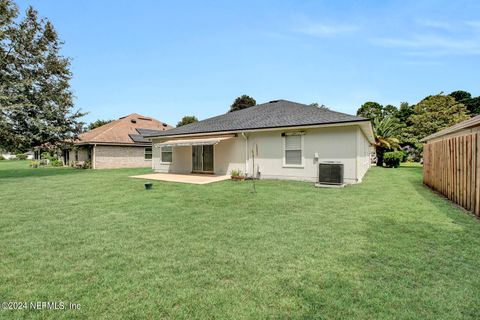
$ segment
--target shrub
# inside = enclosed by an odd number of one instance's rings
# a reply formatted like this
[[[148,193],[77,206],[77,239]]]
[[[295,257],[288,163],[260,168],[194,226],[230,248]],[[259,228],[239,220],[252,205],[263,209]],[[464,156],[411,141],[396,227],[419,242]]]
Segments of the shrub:
[[[89,161],[85,161],[81,167],[83,169],[90,169],[91,167],[91,162]]]
[[[30,163],[30,167],[34,168],[38,168],[40,166],[40,162],[38,161],[31,161]]]
[[[18,153],[17,155],[16,153],[16,159],[19,160],[25,160],[27,159],[27,155],[22,153]]]
[[[53,158],[51,154],[48,152],[42,152],[41,155],[41,159],[51,160]]]
[[[58,167],[63,166],[62,160],[61,162],[59,159],[54,159],[56,158],[52,159],[49,161],[49,165],[54,167]]]
[[[0,155],[0,161],[5,160],[6,160],[4,156],[2,155]]]
[[[233,169],[232,171],[231,169],[231,177],[240,177],[242,175],[242,171],[241,171],[237,169]]]
[[[387,167],[391,168],[395,168],[399,167],[401,162],[403,158],[403,152],[401,151],[396,151],[392,152],[386,152],[384,155],[384,162]]]

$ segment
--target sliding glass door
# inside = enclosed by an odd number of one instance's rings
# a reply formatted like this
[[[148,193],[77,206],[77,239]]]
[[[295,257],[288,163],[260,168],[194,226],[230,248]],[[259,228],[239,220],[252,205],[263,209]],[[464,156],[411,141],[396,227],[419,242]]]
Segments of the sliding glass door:
[[[214,172],[214,145],[203,145],[205,146],[199,145],[201,146],[192,146],[192,172]]]

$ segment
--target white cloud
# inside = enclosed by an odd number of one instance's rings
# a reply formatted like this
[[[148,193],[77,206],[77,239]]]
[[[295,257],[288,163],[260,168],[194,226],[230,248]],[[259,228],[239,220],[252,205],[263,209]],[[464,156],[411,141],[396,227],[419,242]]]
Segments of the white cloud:
[[[471,21],[458,23],[455,28],[451,25],[446,24],[442,25],[431,21],[424,23],[429,20],[424,20],[423,26],[428,25],[435,28],[446,29],[450,31],[457,30],[454,32],[434,32],[431,30],[426,31],[420,30],[408,37],[388,37],[371,39],[371,42],[376,45],[385,47],[405,49],[404,53],[410,55],[426,56],[431,55],[480,55],[480,21]]]
[[[320,23],[308,22],[304,26],[300,27],[294,29],[295,32],[301,33],[312,36],[321,37],[331,37],[354,32],[359,28],[352,25],[336,24],[332,24]]]
[[[449,30],[453,30],[456,28],[450,24],[445,22],[427,19],[417,19],[416,21],[418,25],[429,28],[438,29]]]

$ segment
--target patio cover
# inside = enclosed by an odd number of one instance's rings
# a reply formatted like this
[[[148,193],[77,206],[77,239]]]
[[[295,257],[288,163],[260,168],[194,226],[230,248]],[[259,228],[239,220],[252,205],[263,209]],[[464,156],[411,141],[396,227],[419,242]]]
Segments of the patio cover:
[[[233,138],[233,136],[221,136],[223,137],[205,138],[189,139],[185,139],[169,140],[161,143],[157,143],[153,146],[158,147],[182,146],[210,145],[214,145],[217,144],[221,141],[227,140]]]

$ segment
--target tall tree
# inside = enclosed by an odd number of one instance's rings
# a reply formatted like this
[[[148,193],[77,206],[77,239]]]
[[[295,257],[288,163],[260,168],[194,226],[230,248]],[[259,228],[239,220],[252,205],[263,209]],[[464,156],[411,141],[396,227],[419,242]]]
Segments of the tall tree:
[[[398,111],[397,107],[389,104],[389,105],[384,106],[382,109],[382,116],[383,118],[388,117],[396,117],[397,114],[399,110]]]
[[[474,115],[479,115],[480,113],[480,96],[477,96],[477,97],[464,100],[462,102],[466,107],[469,112]]]
[[[384,118],[378,117],[374,119],[373,124],[374,133],[375,141],[375,146],[377,158],[377,166],[383,166],[384,152],[397,149],[399,146],[399,141],[398,137],[400,134],[402,126],[397,119],[392,116],[388,116]]]
[[[410,116],[409,120],[411,124],[407,130],[418,141],[427,136],[469,118],[467,109],[463,104],[458,102],[451,95],[447,95],[437,94],[439,95],[428,96],[418,103],[414,108],[414,113]]]
[[[87,130],[92,130],[96,128],[100,127],[113,121],[114,120],[105,120],[99,119],[93,122],[88,125]]]
[[[381,118],[383,114],[383,106],[380,104],[376,102],[369,101],[365,103],[357,110],[357,116],[359,116],[371,119]]]
[[[457,90],[449,94],[451,96],[458,102],[462,102],[464,100],[472,98],[471,93],[470,93],[466,91],[461,90]]]
[[[198,120],[195,116],[185,116],[177,123],[177,127],[183,126],[191,123],[195,123],[199,121]]]
[[[414,112],[414,105],[409,105],[409,103],[407,102],[401,102],[400,107],[397,113],[396,112],[396,116],[400,123],[402,123],[406,125],[409,125],[409,118]]]
[[[480,114],[480,96],[478,97],[472,97],[471,93],[470,93],[466,91],[458,90],[448,94],[451,96],[458,102],[464,104],[468,111],[472,114],[476,115]]]
[[[4,145],[7,140],[12,140],[9,135],[10,131],[9,129],[11,125],[6,113],[5,107],[13,104],[13,98],[9,92],[9,88],[14,87],[15,85],[10,72],[7,72],[12,61],[10,54],[11,48],[12,47],[11,40],[14,24],[14,20],[18,15],[18,8],[11,0],[0,0],[0,138],[0,149],[5,147]],[[3,144],[2,141],[6,141]]]
[[[247,95],[243,95],[241,96],[236,98],[235,100],[230,107],[229,113],[230,112],[232,112],[248,108],[256,105],[256,100],[253,98]]]
[[[16,150],[23,151],[44,144],[55,144],[72,139],[81,131],[83,124],[77,120],[85,114],[73,110],[73,96],[69,83],[72,75],[69,69],[70,65],[70,60],[60,54],[62,44],[53,26],[47,19],[38,17],[38,12],[31,7],[27,9],[25,17],[20,22],[16,22],[17,14],[12,8],[16,8],[12,1],[6,0],[1,0],[1,13],[5,12],[9,18],[7,23],[2,22],[2,29],[9,31],[1,33],[3,38],[0,43],[2,58],[0,78],[0,97],[1,101],[0,110],[2,137],[0,141],[0,147],[10,151]]]

